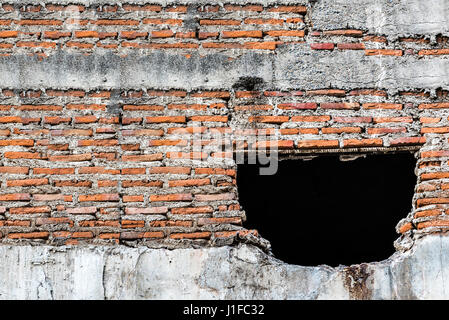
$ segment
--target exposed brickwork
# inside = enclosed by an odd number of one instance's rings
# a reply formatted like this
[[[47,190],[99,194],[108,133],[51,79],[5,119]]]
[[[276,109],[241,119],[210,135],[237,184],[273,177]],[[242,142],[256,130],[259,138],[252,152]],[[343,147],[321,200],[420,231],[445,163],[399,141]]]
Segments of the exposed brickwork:
[[[194,149],[198,143],[204,147],[214,143],[213,134],[233,134],[230,143],[237,150],[276,147],[282,150],[309,153],[346,151],[355,152],[380,148],[387,151],[402,147],[420,148],[417,171],[418,179],[412,216],[397,227],[402,234],[429,232],[449,228],[445,215],[449,210],[447,192],[449,185],[449,100],[447,91],[422,88],[393,92],[381,87],[357,88],[330,88],[325,84],[318,90],[257,86],[238,86],[234,89],[190,90],[181,87],[164,90],[157,88],[114,89],[102,88],[60,88],[48,87],[23,89],[3,88],[0,95],[0,230],[3,241],[8,242],[23,239],[55,244],[98,243],[115,243],[138,240],[148,244],[169,246],[191,241],[203,244],[220,244],[221,239],[230,239],[236,236],[257,235],[257,231],[243,229],[245,214],[239,204],[236,183],[236,166],[232,164],[233,152],[211,148]],[[310,51],[319,50],[331,55],[336,51],[361,50],[361,57],[377,60],[389,55],[402,60],[409,56],[425,60],[437,55],[449,54],[444,37],[437,37],[434,43],[423,37],[400,38],[390,42],[384,35],[370,34],[364,30],[315,30],[308,16],[309,5],[238,5],[230,3],[223,6],[161,5],[149,4],[77,5],[76,1],[70,6],[56,4],[22,5],[3,3],[0,10],[0,54],[7,56],[36,53],[41,59],[61,51],[97,54],[108,51],[122,55],[160,50],[181,54],[188,58],[194,53],[228,52],[230,57],[251,50],[271,54],[284,45],[306,43]],[[247,141],[249,136],[265,135],[267,140]],[[199,134],[210,138],[199,141]]]

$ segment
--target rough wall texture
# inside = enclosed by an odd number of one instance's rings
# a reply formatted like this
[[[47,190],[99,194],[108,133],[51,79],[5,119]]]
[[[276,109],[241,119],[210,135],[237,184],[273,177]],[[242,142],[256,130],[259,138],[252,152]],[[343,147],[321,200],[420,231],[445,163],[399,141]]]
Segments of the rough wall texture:
[[[134,242],[156,247],[221,246],[244,240],[265,248],[269,245],[257,234],[240,226],[246,215],[239,204],[235,177],[236,167],[233,156],[236,152],[277,147],[284,153],[313,154],[324,152],[356,152],[416,150],[418,161],[416,172],[418,177],[412,212],[397,225],[401,237],[397,243],[398,249],[409,249],[415,240],[425,234],[443,231],[448,228],[449,135],[448,19],[449,3],[444,0],[417,1],[333,0],[304,1],[256,0],[250,2],[235,0],[213,2],[199,1],[52,1],[28,2],[12,0],[0,2],[0,230],[3,243],[30,242],[45,244],[113,244]]]
[[[448,299],[449,262],[447,252],[449,248],[449,236],[431,235],[417,241],[416,245],[405,253],[393,255],[390,259],[381,262],[344,267],[332,268],[326,266],[306,267],[286,264],[267,255],[258,248],[251,245],[228,246],[213,248],[165,250],[142,247],[132,248],[121,246],[74,246],[68,247],[3,245],[0,249],[3,258],[0,262],[0,299],[7,299],[431,299]]]

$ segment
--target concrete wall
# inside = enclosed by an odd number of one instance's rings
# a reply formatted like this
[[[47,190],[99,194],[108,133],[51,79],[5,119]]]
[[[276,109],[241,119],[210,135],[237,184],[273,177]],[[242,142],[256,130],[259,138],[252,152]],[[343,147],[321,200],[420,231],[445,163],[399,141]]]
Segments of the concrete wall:
[[[0,298],[5,299],[231,299],[449,299],[449,293],[446,285],[449,280],[449,261],[446,253],[449,248],[449,237],[433,235],[418,241],[413,249],[404,254],[397,254],[382,262],[334,268],[324,266],[304,267],[286,264],[267,255],[256,247],[249,245],[203,249],[185,249],[167,250],[142,248],[91,246],[54,247],[46,246],[0,246],[0,252],[4,258],[0,261]]]
[[[436,265],[444,239],[437,236],[417,240],[426,235],[445,232],[449,226],[448,214],[449,164],[449,89],[447,0],[284,1],[280,0],[228,1],[123,1],[55,1],[27,2],[10,0],[0,5],[0,236],[7,259],[2,266],[8,271],[18,259],[25,278],[35,274],[37,280],[16,285],[17,277],[4,280],[4,297],[121,298],[184,297],[339,298],[414,298],[447,297],[439,282],[433,291],[429,289],[432,280],[417,280],[420,268],[432,275],[436,268],[444,271],[444,265]],[[264,256],[256,247],[269,251],[269,243],[248,225],[242,225],[247,215],[239,203],[236,182],[235,141],[247,141],[246,151],[276,148],[285,153],[306,154],[417,150],[417,180],[412,211],[396,226],[400,236],[395,246],[402,252],[386,263],[340,270],[286,266]],[[216,133],[228,136],[226,152],[212,148],[197,153],[193,148]],[[195,271],[178,294],[166,283],[180,279],[166,262],[172,258],[178,269]],[[215,265],[232,271],[240,256],[248,276],[241,281],[211,269]],[[363,285],[347,288],[348,276],[353,273],[358,277],[374,279],[375,291]],[[268,261],[268,276],[254,275],[261,261]],[[130,283],[120,275],[118,270],[129,270]],[[73,270],[63,269],[62,261],[72,261]],[[418,260],[427,255],[432,259],[430,265]],[[146,247],[178,249],[174,251],[151,250]],[[43,265],[31,263],[41,254]],[[200,140],[192,127],[205,134]],[[242,240],[251,244],[237,247]],[[162,274],[152,273],[152,265]],[[132,243],[136,250],[122,245]],[[293,279],[296,286],[285,285]],[[118,290],[122,280],[127,286]],[[68,248],[60,245],[82,245]],[[414,282],[401,282],[406,277]],[[36,246],[21,246],[33,242]]]

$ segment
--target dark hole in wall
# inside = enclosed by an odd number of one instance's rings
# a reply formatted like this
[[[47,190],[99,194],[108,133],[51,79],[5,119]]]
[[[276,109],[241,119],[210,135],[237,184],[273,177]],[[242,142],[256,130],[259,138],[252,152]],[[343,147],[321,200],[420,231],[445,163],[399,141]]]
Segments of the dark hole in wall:
[[[340,161],[339,156],[321,156],[308,161],[302,160],[288,160],[280,161],[277,173],[271,176],[259,176],[259,165],[238,165],[237,181],[240,203],[246,212],[247,220],[244,225],[249,229],[257,229],[263,238],[270,240],[275,257],[288,263],[308,266],[324,264],[332,266],[357,264],[384,260],[394,253],[393,243],[398,237],[395,228],[396,224],[410,212],[416,179],[414,172],[416,161],[411,152],[385,155],[371,155],[351,161]]]

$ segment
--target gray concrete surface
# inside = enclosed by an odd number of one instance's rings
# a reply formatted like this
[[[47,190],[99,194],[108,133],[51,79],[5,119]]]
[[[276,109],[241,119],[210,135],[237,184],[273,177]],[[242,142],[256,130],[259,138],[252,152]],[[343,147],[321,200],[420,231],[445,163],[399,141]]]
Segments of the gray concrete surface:
[[[179,88],[190,90],[197,89],[230,89],[242,77],[257,77],[263,80],[262,87],[273,88],[310,90],[329,87],[345,89],[378,87],[395,91],[413,88],[449,88],[449,60],[443,57],[436,57],[432,59],[418,59],[414,57],[366,57],[363,51],[351,51],[319,52],[310,50],[307,43],[297,45],[287,45],[277,50],[276,54],[250,53],[243,54],[230,62],[225,54],[215,53],[201,57],[197,52],[189,59],[181,55],[159,51],[143,55],[132,54],[123,58],[111,53],[86,56],[62,52],[50,56],[42,61],[26,55],[16,55],[8,57],[0,57],[0,88],[35,89],[44,87],[89,89],[96,88],[119,88],[123,89],[156,88],[166,89]]]
[[[446,253],[449,249],[449,236],[434,235],[418,240],[410,251],[395,254],[390,258],[381,262],[333,268],[327,266],[307,267],[286,264],[264,253],[254,246],[242,244],[237,247],[226,247],[202,249],[183,249],[169,250],[144,248],[93,246],[60,247],[40,246],[0,246],[0,299],[7,299],[449,299],[449,257]]]

